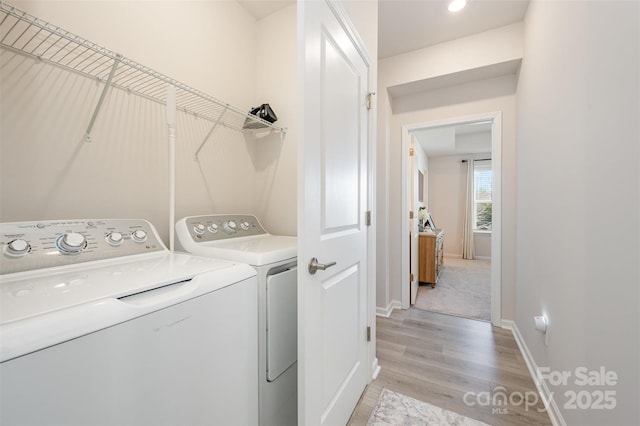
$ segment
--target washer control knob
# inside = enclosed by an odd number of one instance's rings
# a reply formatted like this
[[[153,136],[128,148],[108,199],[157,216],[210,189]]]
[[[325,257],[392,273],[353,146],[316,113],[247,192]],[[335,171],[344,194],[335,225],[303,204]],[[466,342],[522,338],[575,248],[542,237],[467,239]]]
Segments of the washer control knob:
[[[250,224],[246,221],[242,221],[240,225],[241,229],[245,231],[249,230]]]
[[[218,225],[216,224],[212,224],[208,226],[208,228],[209,232],[214,233],[214,234],[218,232]]]
[[[106,239],[108,244],[112,246],[117,246],[121,245],[124,239],[122,234],[118,232],[112,232],[107,235]]]
[[[235,221],[231,220],[226,222],[223,225],[223,229],[226,233],[231,234],[236,233],[237,231],[237,226]]]
[[[15,257],[19,257],[24,255],[28,253],[31,249],[30,245],[26,240],[22,239],[16,239],[8,243],[6,247],[6,253],[10,256]]]
[[[147,240],[147,235],[146,231],[142,230],[135,230],[131,235],[132,240],[136,242],[137,243],[143,243]]]
[[[57,245],[60,252],[64,254],[76,254],[81,252],[87,246],[87,242],[85,236],[79,233],[71,232],[60,235],[57,240]]]
[[[201,235],[204,234],[205,230],[205,226],[201,224],[199,224],[194,227],[194,231],[197,235]]]

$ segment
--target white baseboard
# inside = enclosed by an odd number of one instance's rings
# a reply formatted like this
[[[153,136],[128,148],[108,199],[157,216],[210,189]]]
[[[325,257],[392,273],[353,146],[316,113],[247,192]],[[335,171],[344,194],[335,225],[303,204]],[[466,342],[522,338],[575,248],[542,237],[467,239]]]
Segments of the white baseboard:
[[[376,307],[376,316],[379,316],[387,318],[389,317],[393,309],[391,306],[392,305],[389,305],[385,308]]]
[[[442,255],[446,258],[453,258],[462,259],[462,255],[458,254],[445,253]],[[474,256],[474,259],[483,260],[491,260],[491,256]]]
[[[381,316],[387,318],[389,317],[394,309],[399,309],[402,307],[401,302],[396,300],[392,300],[387,306],[388,307],[384,308],[376,307],[376,314],[377,316]]]
[[[567,426],[554,399],[552,398],[552,394],[544,380],[539,380],[538,367],[525,342],[521,335],[517,326],[514,321],[502,319],[502,328],[511,330],[531,376],[542,399],[549,415],[551,421],[554,426]]]
[[[376,380],[381,370],[381,368],[378,362],[377,356],[373,362],[372,369],[372,380]]]

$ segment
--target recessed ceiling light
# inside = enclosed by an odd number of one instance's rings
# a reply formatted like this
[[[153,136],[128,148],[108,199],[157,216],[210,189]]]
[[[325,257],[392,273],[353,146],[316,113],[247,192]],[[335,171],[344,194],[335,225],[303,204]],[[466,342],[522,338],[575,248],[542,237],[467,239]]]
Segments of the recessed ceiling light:
[[[451,12],[457,12],[463,9],[466,5],[466,0],[452,0],[449,4],[447,9]]]

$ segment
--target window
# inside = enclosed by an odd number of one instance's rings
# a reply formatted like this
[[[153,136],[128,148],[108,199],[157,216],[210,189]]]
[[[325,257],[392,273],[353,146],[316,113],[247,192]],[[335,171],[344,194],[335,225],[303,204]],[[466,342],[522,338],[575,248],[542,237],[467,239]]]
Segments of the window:
[[[473,225],[474,230],[481,230],[490,231],[492,228],[492,173],[491,160],[487,161],[478,161],[474,163],[474,220]]]

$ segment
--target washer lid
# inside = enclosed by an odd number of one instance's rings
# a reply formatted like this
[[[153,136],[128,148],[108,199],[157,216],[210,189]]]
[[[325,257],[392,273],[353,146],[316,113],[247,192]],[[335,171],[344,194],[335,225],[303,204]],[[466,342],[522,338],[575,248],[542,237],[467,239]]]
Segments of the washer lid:
[[[212,271],[220,271],[235,266],[231,262],[208,258],[163,252],[154,254],[134,256],[108,261],[96,262],[29,272],[0,276],[0,325],[60,310],[106,298],[120,298],[178,282],[188,280],[197,275]],[[237,270],[236,282],[256,274],[248,268]]]
[[[297,238],[288,236],[276,236],[268,234],[263,235],[244,237],[218,241],[209,241],[189,244],[185,249],[193,254],[210,257],[245,263],[255,266],[261,266],[294,258],[297,256]]]
[[[1,291],[0,358],[2,362],[86,335],[181,303],[188,300],[218,291],[242,281],[257,284],[255,270],[248,265],[165,252],[157,256],[145,256],[137,260],[114,262],[101,266],[64,268],[64,271],[35,274],[28,273],[5,276],[0,283]]]

